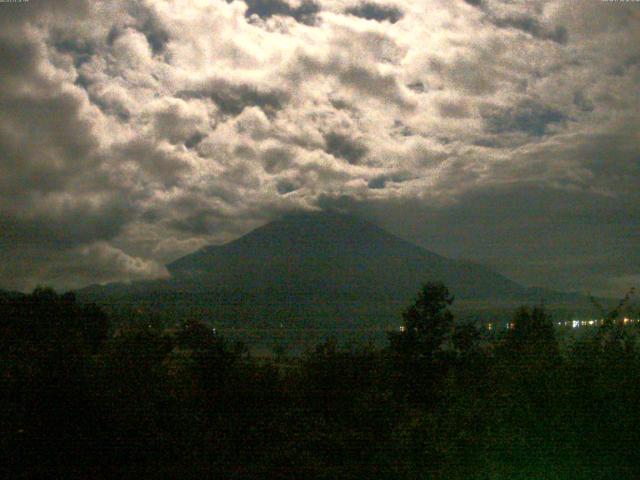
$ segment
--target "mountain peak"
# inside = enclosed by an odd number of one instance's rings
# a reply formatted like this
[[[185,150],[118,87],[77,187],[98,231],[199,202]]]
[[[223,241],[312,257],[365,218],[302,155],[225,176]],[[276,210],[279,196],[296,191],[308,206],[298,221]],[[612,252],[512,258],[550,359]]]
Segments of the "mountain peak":
[[[420,248],[393,235],[372,223],[354,216],[331,211],[289,213],[252,231],[237,239],[223,245],[211,245],[175,261],[167,266],[172,275],[190,274],[228,267],[233,268],[228,262],[235,257],[240,264],[257,263],[263,267],[281,262],[313,265],[317,267],[336,262],[348,262],[354,258],[363,259],[384,258],[390,254],[397,257],[413,256],[428,257],[433,261],[439,261],[442,257]]]
[[[460,300],[481,301],[492,299],[513,300],[530,298],[531,294],[527,289],[484,266],[446,258],[402,239],[365,220],[338,212],[322,211],[287,214],[223,245],[211,245],[179,259],[167,266],[171,274],[169,279],[141,285],[137,290],[130,286],[125,289],[137,298],[164,299],[176,308],[203,308],[218,320],[230,324],[245,324],[256,325],[286,317],[308,326],[385,324],[406,305],[426,281],[443,281]]]
[[[369,227],[378,228],[373,223],[355,215],[334,210],[311,210],[307,211],[301,210],[285,213],[274,222],[281,223],[298,224],[296,225],[305,226],[309,224],[332,225],[339,225],[345,227],[349,226],[354,227]]]
[[[173,278],[200,278],[200,283],[216,288],[230,288],[234,290],[293,291],[325,293],[330,292],[376,292],[386,294],[393,291],[414,293],[424,281],[441,279],[462,297],[485,297],[521,291],[523,287],[482,266],[448,259],[397,237],[370,222],[354,216],[332,211],[290,213],[264,225],[231,242],[221,245],[209,246],[166,265]]]

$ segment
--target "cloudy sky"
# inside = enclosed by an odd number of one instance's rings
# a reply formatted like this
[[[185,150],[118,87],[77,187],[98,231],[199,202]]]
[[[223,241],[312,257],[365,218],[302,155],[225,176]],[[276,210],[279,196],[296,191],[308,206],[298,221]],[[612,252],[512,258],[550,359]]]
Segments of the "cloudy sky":
[[[26,290],[43,283],[63,289],[99,282],[166,276],[164,264],[205,244],[226,242],[288,211],[297,209],[340,208],[373,220],[390,231],[441,254],[483,262],[525,284],[617,294],[640,281],[640,3],[591,0],[553,1],[475,0],[225,0],[34,1],[0,4],[0,287]]]

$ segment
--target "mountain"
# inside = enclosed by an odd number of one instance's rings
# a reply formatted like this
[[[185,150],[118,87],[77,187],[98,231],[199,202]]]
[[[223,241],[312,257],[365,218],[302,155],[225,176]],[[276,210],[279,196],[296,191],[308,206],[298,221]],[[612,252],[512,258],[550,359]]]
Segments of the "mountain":
[[[423,282],[430,279],[443,281],[462,298],[486,298],[519,295],[526,289],[481,265],[448,259],[403,240],[368,222],[349,216],[333,213],[306,213],[289,216],[265,225],[232,242],[218,246],[209,246],[166,265],[173,279],[199,278],[207,288],[228,290],[247,289],[254,292],[275,292],[308,295],[359,297],[365,293],[394,298],[406,290],[414,294]]]
[[[331,212],[293,214],[267,224],[229,243],[205,247],[167,265],[170,279],[90,287],[79,292],[82,297],[104,302],[142,304],[181,315],[198,315],[225,325],[268,326],[285,323],[308,327],[383,325],[398,321],[399,312],[411,302],[421,285],[428,280],[442,280],[456,296],[457,301],[483,303],[540,301],[541,295],[552,296],[559,294],[526,288],[486,267],[475,263],[448,259],[397,237],[371,223],[354,217]]]

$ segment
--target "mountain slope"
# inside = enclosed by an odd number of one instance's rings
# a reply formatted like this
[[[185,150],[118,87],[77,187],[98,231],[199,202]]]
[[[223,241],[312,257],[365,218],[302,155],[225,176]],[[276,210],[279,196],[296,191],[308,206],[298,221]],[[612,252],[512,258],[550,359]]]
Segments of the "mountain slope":
[[[413,299],[421,284],[430,280],[442,280],[459,300],[487,302],[500,301],[531,301],[534,292],[481,265],[448,259],[399,238],[368,222],[342,214],[322,212],[290,215],[265,225],[227,244],[207,247],[172,262],[167,267],[171,275],[170,279],[87,288],[80,293],[84,297],[99,301],[141,303],[181,316],[186,312],[225,324],[252,326],[269,326],[285,322],[299,326],[381,326],[397,320],[399,312]]]
[[[443,281],[462,298],[485,298],[521,295],[526,289],[483,266],[448,259],[400,239],[372,224],[352,217],[333,213],[308,213],[289,216],[261,227],[234,241],[224,245],[207,247],[167,265],[174,280],[198,278],[207,289],[248,289],[255,292],[286,292],[305,295],[314,294],[356,297],[366,293],[395,297],[407,289],[413,294],[422,282],[430,279]]]

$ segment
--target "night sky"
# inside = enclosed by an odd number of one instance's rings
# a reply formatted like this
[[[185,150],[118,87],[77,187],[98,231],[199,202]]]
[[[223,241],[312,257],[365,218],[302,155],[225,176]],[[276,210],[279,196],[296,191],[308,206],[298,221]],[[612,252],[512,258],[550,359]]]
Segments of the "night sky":
[[[402,0],[367,2],[332,0],[72,1],[32,0],[26,3],[0,3],[0,288],[28,290],[41,283],[64,289],[99,282],[155,278],[168,275],[163,265],[206,244],[226,242],[289,211],[300,209],[337,209],[370,219],[393,233],[441,254],[483,262],[523,284],[615,295],[640,282],[640,3],[596,1]]]

